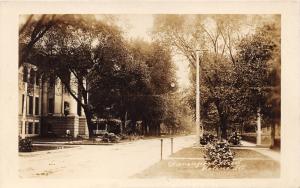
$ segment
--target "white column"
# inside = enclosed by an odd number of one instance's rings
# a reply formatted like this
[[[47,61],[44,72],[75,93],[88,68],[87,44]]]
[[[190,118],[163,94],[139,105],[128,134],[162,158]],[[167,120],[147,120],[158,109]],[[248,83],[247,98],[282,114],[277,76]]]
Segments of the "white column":
[[[200,52],[196,51],[196,144],[199,144],[200,140],[200,75],[199,70],[200,72],[199,57],[199,53]]]
[[[256,145],[261,145],[261,133],[262,135],[261,126],[261,119],[260,106],[257,111],[257,141]]]
[[[41,105],[41,116],[49,114],[48,113],[48,92],[49,82],[44,82],[41,86],[42,93],[41,96],[42,96],[41,99],[41,103],[44,103],[42,104]],[[42,79],[41,81],[43,81]]]
[[[24,94],[23,107],[22,105],[23,110],[22,119],[22,123],[21,138],[24,139],[25,137],[26,131],[25,133],[26,129],[26,121],[27,105],[27,96],[28,82],[27,84],[29,77],[29,71],[25,71],[27,72],[27,76],[26,81],[24,84]],[[27,70],[27,67],[24,66],[24,70],[26,68]]]
[[[32,94],[33,92],[32,97],[33,98],[32,105],[33,103],[32,107],[33,109],[32,110],[33,114],[31,115],[35,116],[35,104],[36,106],[35,101],[35,92],[36,90],[35,89],[36,75],[35,73],[31,74],[34,76],[33,81],[32,87],[33,89]],[[33,69],[30,71],[35,71]]]
[[[65,109],[64,104],[64,87],[61,81],[61,113],[63,117],[64,115],[64,107]]]

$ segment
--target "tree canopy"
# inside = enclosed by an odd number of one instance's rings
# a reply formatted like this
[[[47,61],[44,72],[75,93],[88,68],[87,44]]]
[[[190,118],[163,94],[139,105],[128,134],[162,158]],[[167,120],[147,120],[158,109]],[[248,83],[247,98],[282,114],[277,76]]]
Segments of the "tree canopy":
[[[123,119],[126,115],[134,122],[141,119],[150,129],[157,130],[161,121],[165,118],[166,105],[164,96],[173,89],[169,86],[175,81],[175,71],[172,62],[170,51],[168,47],[158,42],[132,41],[126,41],[123,37],[122,29],[113,24],[108,24],[93,17],[88,15],[55,15],[51,16],[47,15],[43,19],[42,23],[49,24],[50,21],[52,26],[46,29],[40,28],[38,36],[35,40],[32,35],[36,32],[39,20],[31,21],[32,17],[29,17],[30,22],[25,24],[20,30],[20,45],[25,47],[20,49],[21,53],[25,55],[22,61],[31,63],[37,66],[40,72],[43,74],[44,80],[55,77],[78,103],[83,108],[87,121],[90,135],[93,135],[93,126],[92,119],[96,117],[103,118],[107,118],[111,117]],[[34,44],[30,44],[34,39]]]
[[[248,15],[160,15],[155,18],[154,35],[160,40],[173,47],[176,51],[185,56],[190,64],[190,72],[192,85],[188,102],[193,110],[195,107],[195,75],[196,51],[200,49],[200,74],[201,78],[200,85],[201,107],[201,113],[202,123],[208,126],[214,126],[217,130],[220,128],[222,138],[226,139],[228,126],[237,123],[241,124],[256,115],[258,95],[266,101],[270,99],[270,94],[274,94],[275,89],[265,97],[258,92],[257,88],[262,87],[266,89],[274,86],[274,79],[278,80],[275,75],[280,75],[276,67],[280,67],[280,52],[280,41],[278,37],[281,29],[273,27],[280,22],[279,16],[270,16],[262,15],[258,16]],[[275,59],[278,65],[270,64],[270,59]],[[260,105],[268,106],[266,103]],[[277,88],[281,85],[277,83]],[[269,77],[273,74],[273,78]]]

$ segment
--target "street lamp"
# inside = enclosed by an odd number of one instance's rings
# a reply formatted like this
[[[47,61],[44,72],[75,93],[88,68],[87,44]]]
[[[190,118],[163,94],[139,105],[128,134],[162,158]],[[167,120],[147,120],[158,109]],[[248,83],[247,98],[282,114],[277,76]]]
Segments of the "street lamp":
[[[174,101],[172,99],[173,94],[172,96],[173,93],[174,95],[173,90],[174,92],[173,88],[174,89],[176,85],[174,82],[171,82],[170,86],[172,90],[170,94],[168,93],[167,92],[168,96],[167,95],[169,101],[170,101],[169,105],[170,104],[173,111],[174,109]],[[171,134],[174,135],[174,126],[176,125],[172,125],[172,127]]]
[[[204,49],[205,50],[196,50],[196,143],[197,145],[200,141],[200,136],[204,136],[203,135],[204,130],[202,124],[201,126],[200,113],[200,64],[199,59],[200,57],[199,52],[203,51],[201,52],[208,51]],[[200,126],[201,128],[201,133],[200,130]]]
[[[173,88],[175,87],[175,83],[173,82],[169,85]]]

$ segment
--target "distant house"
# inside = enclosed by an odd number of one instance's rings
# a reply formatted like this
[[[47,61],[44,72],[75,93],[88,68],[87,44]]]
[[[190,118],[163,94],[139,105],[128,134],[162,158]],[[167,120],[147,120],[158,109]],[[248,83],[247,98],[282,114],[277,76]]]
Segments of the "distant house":
[[[18,88],[19,96],[19,107],[18,111],[19,119],[19,135],[23,137],[44,136],[50,135],[59,136],[65,135],[67,130],[69,130],[72,136],[76,137],[79,135],[88,135],[88,130],[85,115],[82,109],[77,102],[63,87],[59,79],[55,80],[55,78],[46,79],[39,75],[35,66],[31,64],[25,63],[19,67],[19,90]],[[76,85],[71,88],[75,91],[77,90]]]

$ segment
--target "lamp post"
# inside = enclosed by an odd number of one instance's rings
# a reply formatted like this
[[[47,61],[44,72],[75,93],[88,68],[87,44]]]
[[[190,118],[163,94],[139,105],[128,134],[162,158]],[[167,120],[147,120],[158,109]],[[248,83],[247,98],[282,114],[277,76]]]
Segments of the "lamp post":
[[[173,111],[174,109],[174,103],[172,99],[173,89],[175,88],[176,84],[173,82],[171,82],[170,86],[172,90],[172,92],[170,95],[168,92],[168,99],[172,104],[171,105]],[[171,134],[174,135],[174,126],[176,125],[172,125],[172,127]]]

